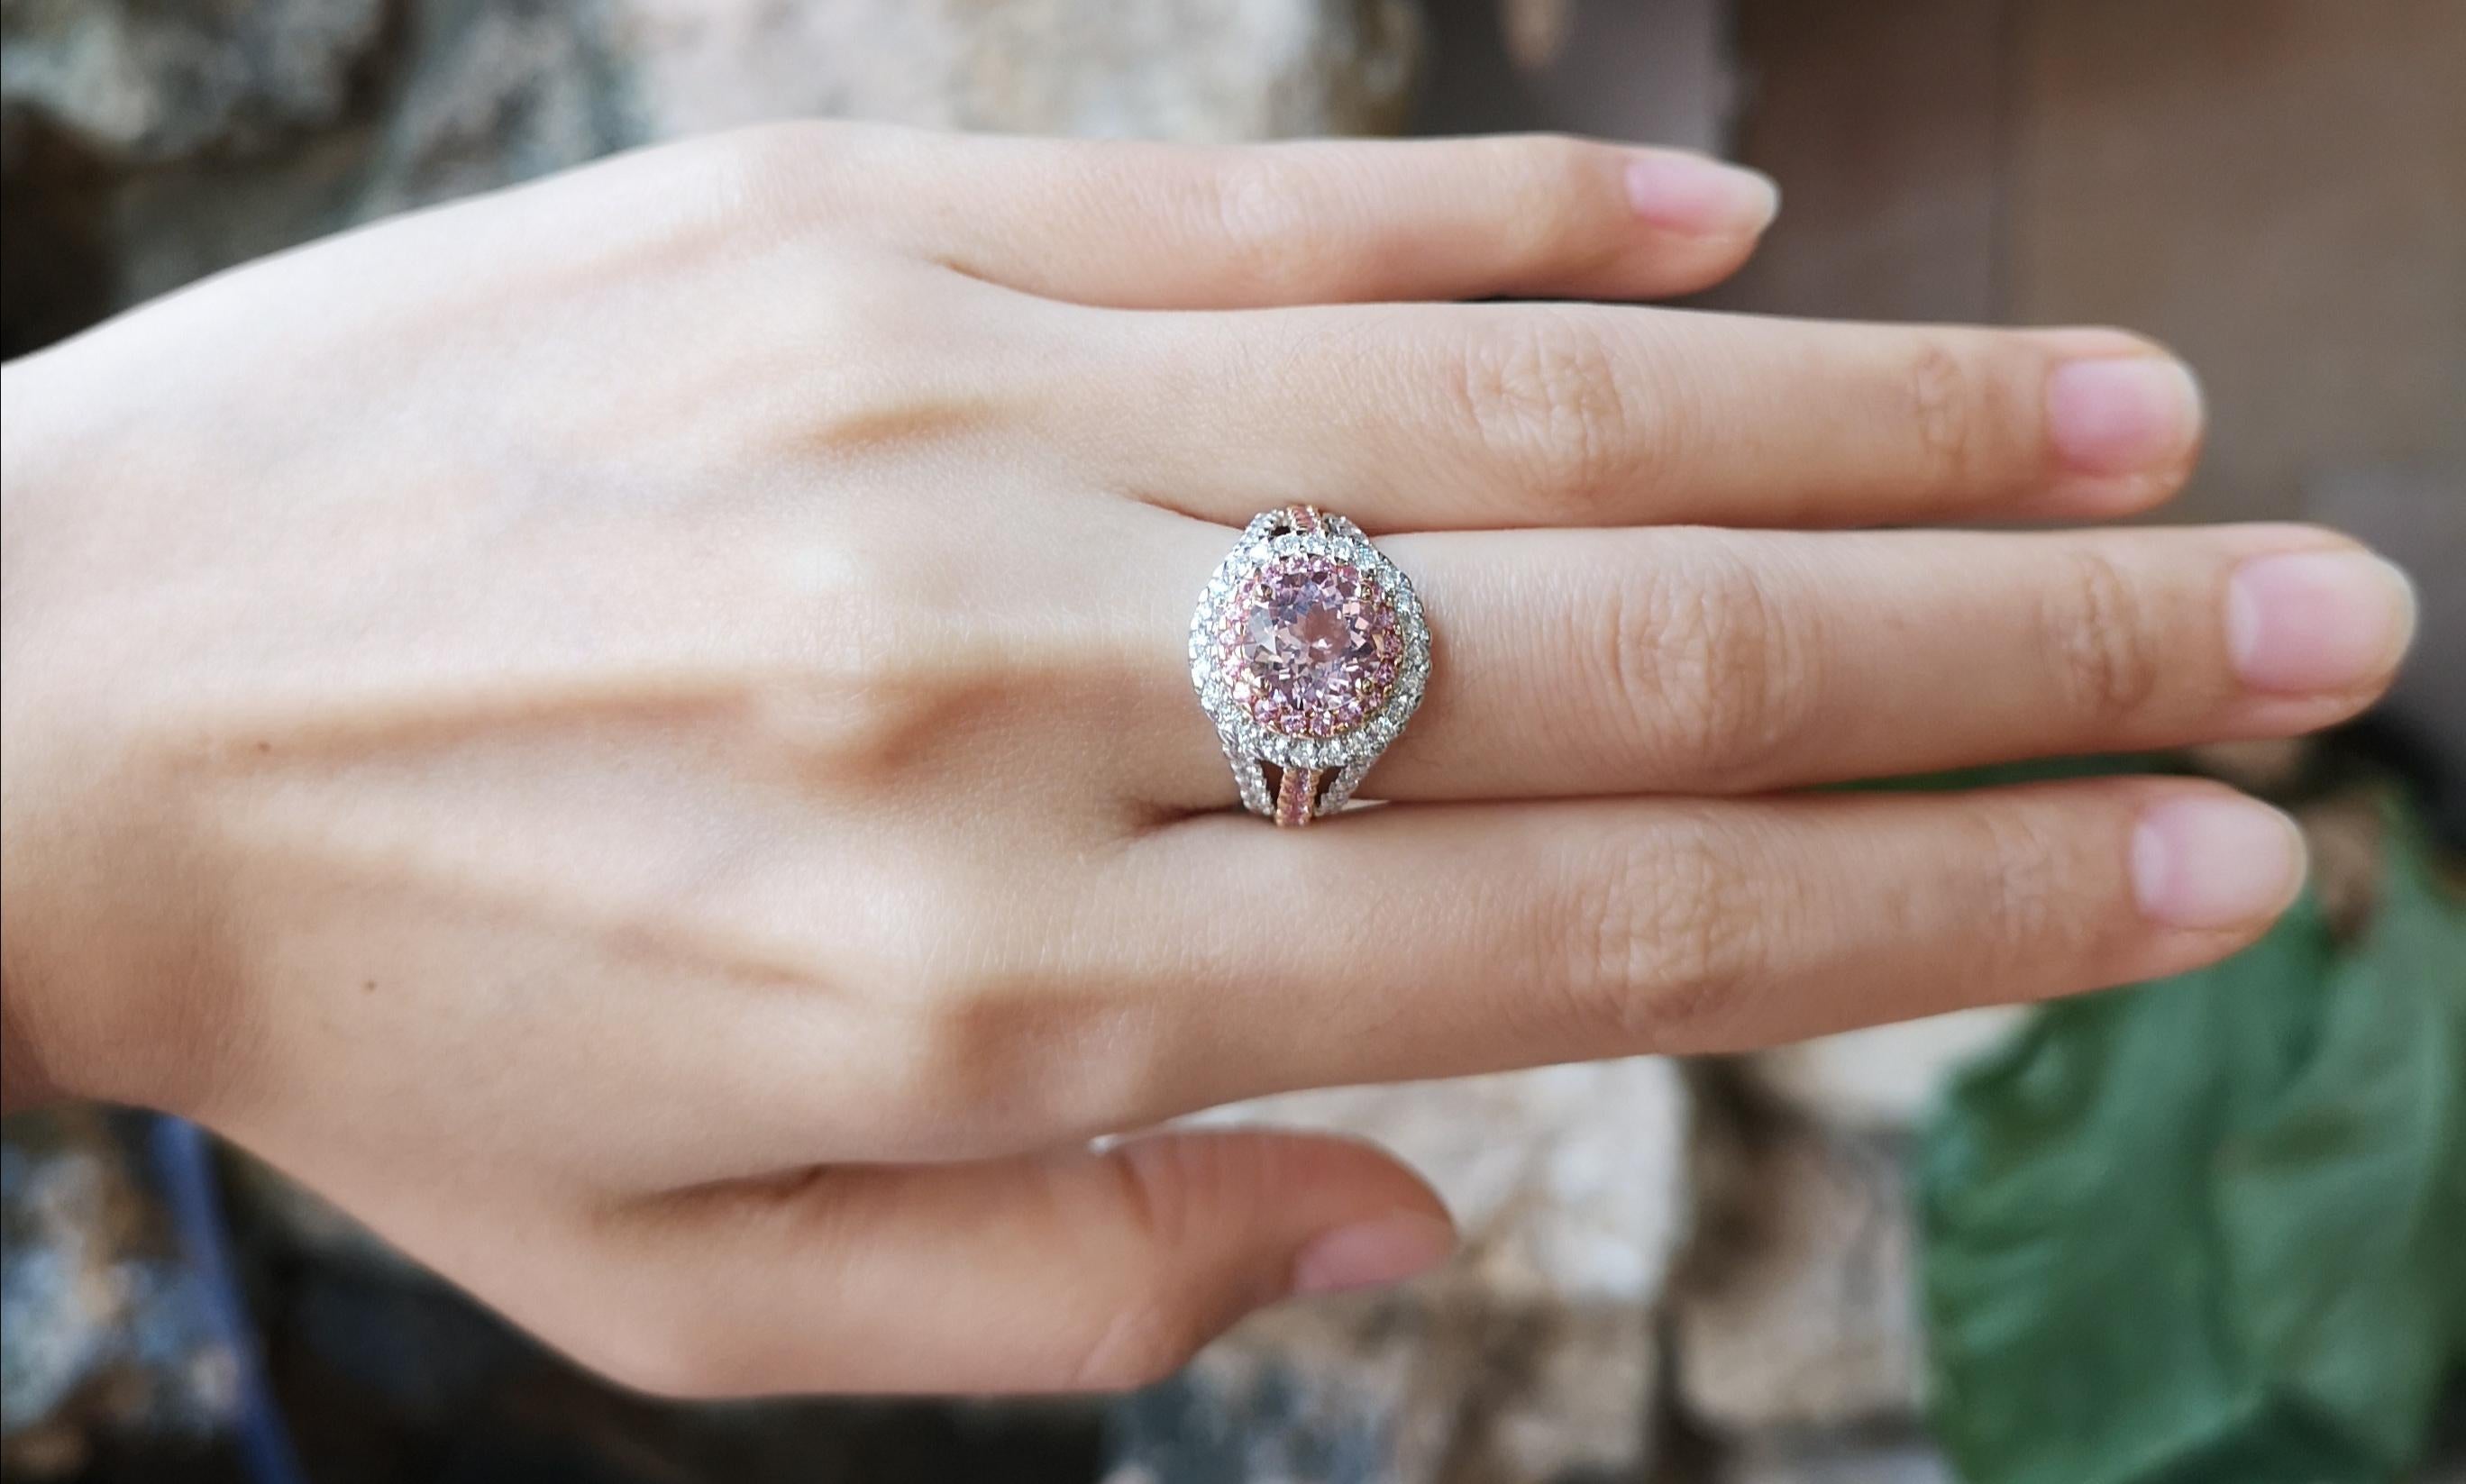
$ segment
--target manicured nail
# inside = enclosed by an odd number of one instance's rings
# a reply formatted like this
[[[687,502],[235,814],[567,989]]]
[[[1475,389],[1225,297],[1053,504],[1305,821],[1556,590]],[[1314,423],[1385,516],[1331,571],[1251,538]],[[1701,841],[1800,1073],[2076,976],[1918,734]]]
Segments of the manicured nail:
[[[2153,472],[2170,467],[2189,455],[2199,440],[2203,420],[2202,399],[2196,381],[2183,364],[2157,355],[2072,361],[2056,367],[2048,378],[2045,393],[2048,432],[2057,456],[2074,472],[2096,476],[2117,476]]]
[[[1399,1212],[1377,1219],[1336,1229],[1311,1241],[1294,1261],[1289,1287],[1295,1295],[1322,1294],[1390,1285],[1420,1274],[1446,1262],[1455,1250],[1456,1236],[1449,1223],[1422,1212]]]
[[[2299,831],[2291,819],[2271,807],[2238,796],[2194,796],[2160,804],[2143,814],[2133,835],[2130,863],[2136,898],[2144,915],[2163,924],[2186,930],[2240,926],[2277,914],[2293,900],[2304,875],[2305,849]]]
[[[1632,208],[1641,218],[1663,230],[1693,235],[1751,235],[1764,231],[1778,211],[1780,197],[1777,183],[1760,172],[1686,153],[1651,152],[1635,155],[1625,167],[1625,187]]]
[[[2260,689],[2294,693],[2347,691],[2381,679],[2393,671],[2412,636],[2417,604],[2411,585],[2402,570],[2376,556],[2357,551],[2318,551],[2256,557],[2241,564],[2230,578],[2226,625],[2231,658],[2240,678]]]

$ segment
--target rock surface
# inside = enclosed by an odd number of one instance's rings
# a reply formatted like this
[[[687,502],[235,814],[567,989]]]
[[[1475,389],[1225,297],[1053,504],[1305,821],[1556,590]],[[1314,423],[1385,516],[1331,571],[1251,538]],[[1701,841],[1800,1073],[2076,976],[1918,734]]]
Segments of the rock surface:
[[[1562,1308],[1495,1301],[1463,1289],[1446,1296],[1424,1289],[1394,1296],[1289,1305],[1254,1318],[1175,1378],[1115,1406],[1110,1423],[1106,1484],[1179,1484],[1195,1480],[1275,1480],[1282,1484],[1539,1484],[1543,1481],[1642,1477],[1651,1463],[1654,1361],[1648,1317],[1618,1305]]]
[[[1785,1116],[1743,1122],[1705,1116],[1697,1137],[1699,1231],[1672,1288],[1678,1398],[1693,1417],[1725,1437],[1916,1417],[1924,1358],[1915,1287],[1915,1228],[1908,1196],[1905,1153],[1898,1139],[1821,1129]]]
[[[0,1155],[0,1470],[14,1479],[67,1477],[84,1466],[93,1436],[106,1432],[129,1447],[180,1446],[213,1435],[230,1425],[238,1404],[238,1361],[213,1321],[210,1299],[181,1258],[128,1119],[90,1109],[12,1118]]]
[[[382,0],[258,0],[246,5],[169,6],[134,0],[14,0],[0,9],[0,100],[6,101],[11,136],[28,123],[56,131],[64,143],[98,161],[127,166],[158,166],[216,150],[247,152],[339,122],[348,100],[350,69],[374,46],[386,12]]]
[[[1719,1484],[1961,1484],[1949,1464],[1934,1447],[1915,1438],[1888,1434],[1884,1437],[1784,1436],[1757,1441],[1724,1462],[1718,1474]]]
[[[1504,1299],[1536,1303],[1629,1305],[1640,1313],[1656,1301],[1687,1229],[1688,1094],[1674,1062],[1647,1057],[1439,1081],[1295,1093],[1216,1109],[1191,1121],[1207,1124],[1265,1124],[1346,1133],[1379,1142],[1421,1172],[1446,1201],[1459,1225],[1463,1251],[1439,1281],[1446,1292],[1470,1284]]]
[[[1419,58],[1419,6],[1407,0],[1008,0],[999,5],[855,0],[788,6],[766,0],[621,0],[610,28],[624,55],[642,58],[640,94],[651,131],[663,138],[792,114],[864,118],[972,130],[1212,141],[1395,131],[1402,125]]]

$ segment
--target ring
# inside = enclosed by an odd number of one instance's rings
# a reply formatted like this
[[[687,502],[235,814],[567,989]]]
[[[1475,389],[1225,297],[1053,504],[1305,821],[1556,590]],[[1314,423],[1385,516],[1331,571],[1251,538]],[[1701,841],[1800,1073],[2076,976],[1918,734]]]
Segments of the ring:
[[[1406,577],[1350,521],[1298,503],[1257,516],[1208,582],[1193,617],[1189,647],[1192,677],[1200,704],[1216,726],[1246,809],[1294,828],[1342,808],[1420,703],[1430,670],[1430,641],[1418,598]]]

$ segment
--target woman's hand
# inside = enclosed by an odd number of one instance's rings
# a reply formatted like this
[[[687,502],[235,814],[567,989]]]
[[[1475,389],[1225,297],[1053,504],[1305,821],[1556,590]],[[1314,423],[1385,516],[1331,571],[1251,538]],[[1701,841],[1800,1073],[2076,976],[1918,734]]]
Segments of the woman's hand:
[[[1157,1375],[1243,1311],[1285,1294],[1396,1278],[1445,1253],[1445,1213],[1407,1170],[1351,1142],[1253,1133],[1087,1141],[1256,1093],[1647,1052],[1713,1051],[2183,970],[2251,941],[2297,887],[2300,847],[2281,816],[2206,783],[2141,778],[1945,795],[1782,794],[1811,785],[2010,758],[2300,732],[2351,715],[2382,689],[2408,637],[2403,579],[2335,534],[2292,526],[2000,534],[1819,528],[2125,516],[2172,492],[2199,442],[2193,383],[2157,348],[2120,333],[1839,325],[1488,297],[1633,299],[1697,289],[1737,266],[1771,210],[1761,184],[1685,158],[1551,139],[1187,149],[984,140],[804,124],[684,144],[349,235],[218,277],[6,371],[6,991],[19,1079],[191,1115],[264,1155],[546,1338],[627,1382],[677,1391],[1116,1386]],[[1429,699],[1366,789],[1394,803],[1293,833],[1244,818],[1182,653],[1192,602],[1246,517],[1298,499],[1360,519],[1421,587],[1438,648]]]

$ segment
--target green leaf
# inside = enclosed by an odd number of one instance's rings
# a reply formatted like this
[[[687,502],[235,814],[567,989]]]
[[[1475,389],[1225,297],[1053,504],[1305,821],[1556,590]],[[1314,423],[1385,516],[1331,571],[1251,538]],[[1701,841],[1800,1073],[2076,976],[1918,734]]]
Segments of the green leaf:
[[[2009,1047],[1960,1076],[1921,1141],[1919,1179],[1934,1429],[1970,1484],[2361,1484],[2398,1477],[2420,1450],[2443,1369],[2466,1351],[2466,912],[2440,897],[2419,844],[2392,827],[2378,912],[2359,942],[2342,947],[2308,900],[2249,952],[2180,979],[2050,1007]]]

